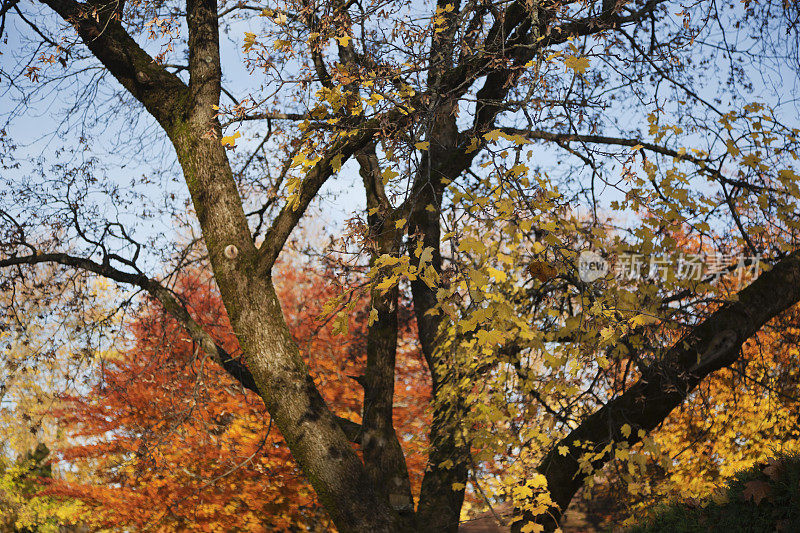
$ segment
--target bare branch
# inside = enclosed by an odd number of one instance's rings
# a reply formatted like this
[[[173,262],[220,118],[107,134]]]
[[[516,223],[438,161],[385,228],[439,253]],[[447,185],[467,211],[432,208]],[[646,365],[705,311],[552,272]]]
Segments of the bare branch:
[[[52,9],[65,21],[71,24],[94,55],[125,88],[145,106],[148,111],[167,129],[177,120],[178,104],[187,93],[187,86],[174,74],[169,72],[142,49],[124,29],[116,16],[113,5],[103,8],[70,0],[40,0]]]

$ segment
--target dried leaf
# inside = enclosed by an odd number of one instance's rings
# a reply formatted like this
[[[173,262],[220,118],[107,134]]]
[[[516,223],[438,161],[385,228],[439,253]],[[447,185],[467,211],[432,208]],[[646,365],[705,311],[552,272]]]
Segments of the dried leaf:
[[[538,279],[543,283],[551,279],[557,275],[557,269],[548,263],[541,261],[535,261],[530,264],[528,268],[529,273],[534,277]]]
[[[754,480],[747,483],[742,493],[743,500],[752,500],[757,505],[759,505],[763,499],[769,496],[771,492],[771,488],[768,482],[758,480]]]

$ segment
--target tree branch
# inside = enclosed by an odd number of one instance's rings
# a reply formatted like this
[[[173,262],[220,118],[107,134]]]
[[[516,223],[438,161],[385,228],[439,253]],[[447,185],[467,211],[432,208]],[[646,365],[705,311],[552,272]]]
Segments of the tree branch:
[[[671,411],[680,405],[702,380],[714,371],[730,366],[738,359],[742,345],[769,321],[800,302],[800,249],[781,260],[771,269],[738,293],[735,301],[727,303],[694,328],[679,341],[665,351],[662,364],[654,366],[623,394],[611,400],[585,420],[567,436],[553,446],[536,469],[546,476],[551,497],[563,512],[590,472],[581,469],[579,460],[584,452],[597,453],[611,445],[607,452],[591,463],[594,470],[601,468],[613,455],[613,442],[626,442],[630,447],[641,440],[639,429],[645,434],[660,425]],[[524,520],[514,525],[517,532],[527,522],[537,522],[537,517],[526,515]],[[621,432],[624,424],[631,428],[630,434]],[[570,451],[565,456],[559,452],[566,446]],[[583,445],[583,450],[575,447],[576,440]]]
[[[174,74],[169,72],[144,51],[124,29],[115,14],[115,5],[110,5],[103,8],[70,0],[41,0],[41,2],[51,8],[65,21],[71,24],[89,49],[108,70],[133,96],[138,99],[165,129],[170,128],[178,120],[177,113],[180,109],[180,103],[188,94],[188,87]]]
[[[214,341],[211,335],[192,317],[187,308],[174,293],[155,280],[139,273],[128,273],[105,264],[63,253],[51,253],[49,254],[34,254],[0,260],[0,268],[19,265],[33,265],[47,263],[54,263],[91,272],[117,282],[135,286],[144,290],[161,303],[163,307],[187,332],[192,340],[213,360],[219,365],[244,388],[260,395],[255,379],[249,369],[237,358],[232,357],[224,348]],[[342,417],[335,417],[351,442],[360,444],[362,426]]]
[[[266,235],[260,250],[260,268],[264,271],[269,271],[274,264],[287,239],[311,202],[316,196],[321,187],[334,172],[333,162],[336,158],[340,166],[358,151],[372,141],[373,137],[387,125],[394,123],[400,127],[409,121],[410,117],[395,109],[383,116],[371,119],[359,127],[355,135],[343,136],[335,141],[320,160],[305,175],[294,200],[287,203],[276,217]]]
[[[690,162],[700,167],[701,171],[711,176],[721,183],[757,191],[764,191],[765,187],[726,177],[717,169],[712,166],[713,161],[695,156],[639,139],[634,139],[597,135],[586,135],[563,133],[554,133],[541,130],[529,130],[507,127],[498,128],[505,133],[512,135],[520,135],[531,140],[540,140],[559,143],[579,142],[589,144],[598,144],[634,147],[640,147],[644,150],[674,158],[678,160]]]

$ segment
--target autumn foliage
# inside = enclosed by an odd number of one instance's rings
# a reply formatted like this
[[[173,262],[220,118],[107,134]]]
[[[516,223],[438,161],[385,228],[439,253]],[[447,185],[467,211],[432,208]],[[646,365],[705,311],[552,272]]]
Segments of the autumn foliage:
[[[689,507],[717,499],[728,490],[727,485],[744,476],[758,465],[771,464],[779,458],[796,457],[800,449],[800,370],[798,363],[800,340],[800,307],[796,306],[772,321],[752,339],[743,344],[738,362],[714,373],[698,386],[681,406],[673,411],[645,442],[634,450],[620,452],[597,479],[597,485],[583,492],[584,500],[578,504],[599,528],[608,528],[619,524],[632,525],[666,504]],[[670,233],[682,250],[704,251],[699,241],[688,239],[681,229]],[[734,273],[719,280],[718,291],[734,293],[738,277]],[[719,309],[719,302],[709,299],[708,308]]]
[[[641,521],[630,533],[652,533],[664,531],[679,531],[689,533],[712,532],[767,531],[785,532],[796,531],[800,515],[800,463],[796,455],[772,458],[738,474],[728,487],[721,488],[706,500],[659,506],[653,516]]]
[[[510,510],[513,533],[556,531],[577,493],[623,502],[608,525],[678,494],[700,497],[783,442],[789,452],[798,440],[797,317],[784,314],[800,304],[800,123],[782,84],[799,75],[800,13],[789,1],[685,2],[663,0],[360,2],[278,0],[257,6],[223,0],[103,2],[1,0],[0,28],[25,27],[0,60],[0,93],[12,97],[8,112],[0,109],[0,268],[0,321],[7,373],[36,394],[16,396],[37,402],[50,395],[46,381],[67,382],[71,393],[53,395],[66,439],[45,496],[90,508],[92,529],[151,531],[240,531],[329,530],[362,533],[455,533],[464,519],[500,503]],[[113,314],[83,312],[94,307],[89,282],[97,275],[120,286],[112,308],[130,310],[130,290],[147,295],[113,343],[100,330],[117,328]],[[298,232],[320,212],[338,219],[323,230],[331,245],[320,246]],[[15,349],[52,330],[61,347]],[[25,488],[9,475],[5,485],[20,493]],[[751,484],[751,501],[767,498]],[[33,419],[18,429],[38,432]]]
[[[96,526],[116,529],[128,527],[166,531],[264,531],[331,530],[333,526],[319,506],[311,488],[303,478],[259,397],[242,389],[224,370],[202,355],[174,321],[167,317],[158,306],[148,301],[129,328],[130,346],[103,364],[96,385],[84,395],[70,397],[68,407],[59,414],[74,444],[62,452],[62,460],[94,473],[82,483],[55,482],[47,492],[82,501],[94,509]],[[365,330],[369,309],[361,304],[346,333],[333,335],[331,323],[322,314],[323,305],[341,290],[314,269],[283,264],[277,277],[285,318],[310,367],[316,382],[338,415],[359,422],[363,391],[357,382],[364,363]],[[410,342],[412,325],[406,316],[399,345],[394,420],[407,457],[414,486],[418,488],[423,467],[429,386],[418,352]],[[237,354],[237,345],[212,282],[205,273],[198,272],[182,277],[177,289],[197,316],[229,354]]]

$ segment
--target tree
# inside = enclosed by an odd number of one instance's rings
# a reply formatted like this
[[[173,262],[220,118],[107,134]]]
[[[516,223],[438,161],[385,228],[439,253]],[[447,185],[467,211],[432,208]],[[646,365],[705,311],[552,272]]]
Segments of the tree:
[[[717,499],[723,492],[723,486],[742,472],[780,456],[791,456],[797,453],[800,437],[797,408],[798,389],[795,340],[797,319],[795,307],[777,323],[759,333],[753,346],[749,347],[735,364],[710,376],[680,408],[673,411],[653,436],[656,449],[638,459],[638,466],[626,460],[617,460],[604,481],[599,483],[588,492],[584,506],[600,528],[622,523],[634,523],[665,502],[691,506],[704,499]],[[636,466],[635,473],[631,473],[630,466]]]
[[[515,501],[522,532],[550,527],[593,471],[643,440],[713,372],[736,362],[747,339],[800,300],[800,255],[797,250],[796,128],[781,121],[782,101],[751,102],[747,90],[769,96],[766,64],[794,76],[797,7],[769,0],[721,6],[702,1],[687,7],[660,0],[605,2],[439,2],[421,15],[417,4],[289,1],[266,6],[191,0],[185,4],[43,0],[36,21],[13,0],[3,2],[3,20],[14,14],[38,34],[53,54],[20,69],[31,83],[44,83],[59,68],[101,67],[153,118],[176,153],[196,219],[183,226],[199,233],[242,357],[226,352],[168,287],[172,271],[183,269],[192,252],[140,244],[129,221],[137,212],[115,214],[93,200],[103,163],[92,159],[43,171],[45,178],[14,184],[6,193],[2,267],[11,269],[51,262],[103,276],[148,292],[180,323],[203,352],[248,388],[255,389],[336,528],[342,531],[453,531],[458,524],[466,486],[494,468],[488,459],[501,457],[496,495]],[[341,174],[352,159],[358,168],[366,195],[365,213],[350,226],[347,250],[370,264],[370,305],[359,456],[348,438],[348,424],[337,418],[314,383],[284,320],[273,282],[273,267],[293,230],[332,176]],[[392,418],[399,295],[409,283],[420,346],[431,376],[433,397],[428,463],[416,503]],[[723,260],[703,283],[649,271],[650,279],[582,280],[576,267],[579,251],[596,246],[620,265],[630,250],[644,255],[675,254],[679,230],[724,254],[759,256],[770,269],[739,291],[714,283],[731,263]],[[263,85],[243,99],[224,87],[219,28],[229,26]],[[268,131],[234,173],[241,137],[250,121],[265,121]],[[152,205],[133,183],[127,193],[111,179],[105,192],[119,205]],[[254,13],[254,31],[240,32],[237,18]],[[55,26],[54,15],[73,27],[80,44]],[[168,213],[186,221],[166,186]],[[144,274],[156,259],[166,260],[159,275]],[[8,84],[14,91],[27,82],[19,75]],[[627,226],[613,219],[636,214]]]
[[[52,476],[52,469],[49,456],[50,452],[46,445],[39,443],[34,450],[30,450],[14,462],[0,461],[0,523],[3,531],[27,533],[34,531],[46,533],[62,531],[80,531],[80,523],[87,517],[85,508],[76,501],[55,499],[40,494],[42,489]]]
[[[58,417],[72,444],[61,451],[61,460],[88,475],[71,482],[55,480],[44,493],[50,496],[80,501],[92,509],[93,526],[111,529],[129,528],[169,530],[328,531],[331,525],[293,460],[258,396],[244,388],[216,363],[195,357],[195,347],[180,326],[164,314],[163,309],[152,299],[138,312],[136,322],[130,326],[133,344],[122,354],[105,362],[92,389],[66,399]],[[364,312],[346,334],[333,335],[331,322],[321,320],[323,304],[338,292],[325,276],[302,264],[282,262],[277,268],[280,282],[277,288],[288,325],[318,385],[324,385],[327,401],[354,427],[359,416],[360,395],[350,382],[359,380],[363,370],[363,345],[367,316]],[[398,392],[394,416],[409,465],[412,484],[418,487],[424,465],[426,388],[422,360],[410,341],[409,315],[401,321],[397,381],[402,386]],[[176,289],[196,317],[228,353],[237,353],[236,341],[209,276],[197,271],[183,273]]]
[[[97,354],[98,331],[103,322],[114,322],[113,312],[108,313],[108,284],[96,281],[83,286],[81,278],[71,280],[73,284],[80,286],[81,299],[86,308],[63,315],[58,313],[65,308],[53,304],[61,299],[63,286],[51,267],[41,271],[27,287],[15,287],[20,291],[13,295],[4,292],[4,320],[0,335],[3,365],[0,381],[0,424],[3,440],[0,450],[0,527],[3,531],[79,531],[86,520],[86,509],[76,501],[62,498],[56,499],[40,493],[54,477],[68,478],[70,473],[52,469],[52,451],[59,451],[65,444],[65,438],[51,414],[53,409],[60,407],[59,396],[82,385],[72,379],[90,365],[91,358],[87,354]]]

